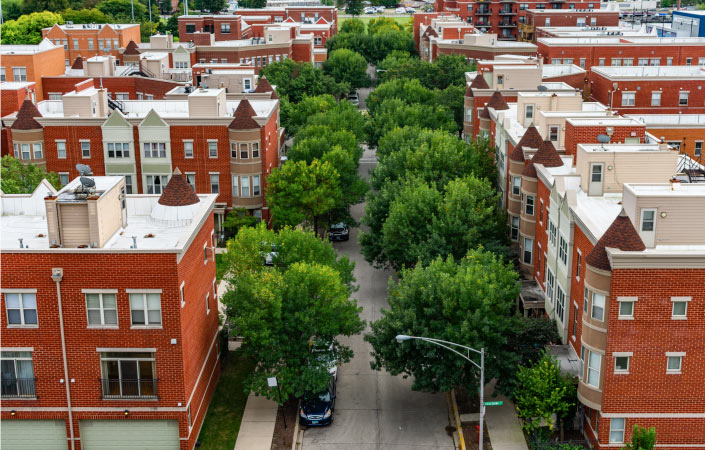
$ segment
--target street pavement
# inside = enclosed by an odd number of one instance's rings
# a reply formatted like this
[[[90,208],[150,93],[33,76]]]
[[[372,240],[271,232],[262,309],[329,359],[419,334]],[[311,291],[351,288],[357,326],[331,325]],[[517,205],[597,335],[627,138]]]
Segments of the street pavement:
[[[304,434],[302,450],[417,450],[454,449],[453,441],[446,433],[445,428],[448,424],[448,413],[444,395],[415,392],[411,390],[411,380],[372,370],[370,366],[370,345],[359,335],[342,340],[356,352],[353,360],[339,368],[338,375],[336,404],[333,423],[329,427],[307,429]],[[391,272],[373,268],[361,257],[356,228],[351,230],[350,241],[335,244],[338,251],[355,261],[355,275],[360,290],[354,295],[362,309],[361,317],[369,323],[381,317],[380,310],[387,307],[386,296],[387,283]],[[374,151],[366,149],[360,164],[360,175],[366,177],[375,164]],[[352,214],[358,221],[364,213],[364,203],[352,207]]]

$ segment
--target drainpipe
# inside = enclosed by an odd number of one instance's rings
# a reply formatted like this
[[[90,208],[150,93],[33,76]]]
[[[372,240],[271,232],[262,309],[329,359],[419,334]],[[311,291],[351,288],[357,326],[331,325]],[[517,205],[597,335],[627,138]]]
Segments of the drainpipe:
[[[63,278],[63,268],[53,268],[51,278],[56,283],[57,297],[58,311],[60,330],[64,375],[69,423],[71,445],[71,449],[75,450],[75,446],[74,429],[72,412],[70,388],[70,381],[68,371],[67,357],[62,307],[61,292],[60,284]]]

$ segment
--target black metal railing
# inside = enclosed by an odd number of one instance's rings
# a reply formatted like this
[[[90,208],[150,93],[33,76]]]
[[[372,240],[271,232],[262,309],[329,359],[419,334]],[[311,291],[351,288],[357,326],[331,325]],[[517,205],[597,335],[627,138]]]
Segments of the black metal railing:
[[[1,386],[1,396],[3,399],[20,398],[36,398],[35,378],[13,378],[11,379],[3,379]]]
[[[102,387],[102,399],[154,399],[158,398],[157,393],[157,385],[158,379],[147,378],[139,379],[131,379],[105,378],[100,380]]]

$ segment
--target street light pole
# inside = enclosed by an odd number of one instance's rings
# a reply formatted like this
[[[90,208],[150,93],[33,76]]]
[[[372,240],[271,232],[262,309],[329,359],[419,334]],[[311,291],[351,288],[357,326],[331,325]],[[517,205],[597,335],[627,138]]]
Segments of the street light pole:
[[[483,347],[479,350],[459,344],[447,341],[432,338],[403,335],[397,335],[395,340],[399,343],[409,340],[414,339],[423,341],[437,345],[457,354],[471,363],[480,370],[480,410],[479,449],[483,450],[485,404],[484,403],[484,362],[485,352]],[[469,357],[471,351],[480,354],[480,363],[479,365]],[[450,347],[453,346],[466,350],[466,355]]]

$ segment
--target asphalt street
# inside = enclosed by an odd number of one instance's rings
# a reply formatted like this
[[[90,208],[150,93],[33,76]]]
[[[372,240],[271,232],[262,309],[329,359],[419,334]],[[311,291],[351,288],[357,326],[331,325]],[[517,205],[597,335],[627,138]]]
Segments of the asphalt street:
[[[444,394],[415,393],[411,388],[411,380],[372,370],[370,366],[370,345],[359,335],[343,340],[356,352],[353,360],[339,368],[336,404],[333,424],[323,428],[310,428],[305,431],[302,448],[306,450],[409,450],[454,449],[453,441],[444,431],[449,422]],[[373,268],[362,257],[357,239],[358,229],[351,229],[350,241],[335,244],[338,251],[352,259],[356,263],[355,274],[360,290],[355,294],[359,305],[363,307],[362,318],[369,323],[379,318],[381,309],[387,306],[386,297],[387,284],[391,272]],[[360,164],[360,174],[366,176],[374,166],[376,159],[373,150],[366,150]],[[358,221],[364,213],[364,203],[352,207],[352,214]]]

